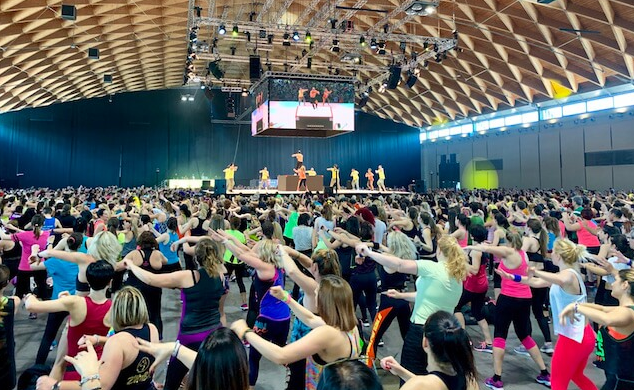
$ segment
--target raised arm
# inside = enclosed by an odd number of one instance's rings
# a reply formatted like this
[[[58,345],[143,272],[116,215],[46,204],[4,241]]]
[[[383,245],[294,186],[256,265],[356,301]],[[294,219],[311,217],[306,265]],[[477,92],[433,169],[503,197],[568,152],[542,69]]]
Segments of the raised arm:
[[[190,271],[179,271],[162,274],[155,274],[142,269],[134,264],[131,260],[125,258],[122,262],[127,270],[131,271],[137,278],[147,285],[162,288],[184,288],[191,287],[193,284],[192,276]]]
[[[306,294],[313,294],[316,289],[318,285],[316,281],[303,273],[299,269],[286,250],[281,250],[282,254],[282,259],[286,273]]]
[[[358,244],[355,248],[359,255],[372,258],[373,260],[387,268],[401,273],[414,275],[418,275],[418,268],[415,260],[405,260],[389,254],[374,252],[364,244]]]

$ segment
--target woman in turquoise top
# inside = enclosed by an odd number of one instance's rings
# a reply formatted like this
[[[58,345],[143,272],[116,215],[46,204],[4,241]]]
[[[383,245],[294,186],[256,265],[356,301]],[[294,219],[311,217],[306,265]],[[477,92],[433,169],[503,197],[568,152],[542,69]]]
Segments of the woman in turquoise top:
[[[424,331],[424,325],[428,317],[439,310],[450,311],[454,309],[462,294],[463,287],[462,283],[467,274],[467,260],[465,254],[455,238],[450,236],[444,236],[439,240],[437,255],[438,262],[426,261],[405,260],[391,255],[372,251],[365,245],[361,244],[356,247],[358,255],[371,258],[383,266],[388,273],[398,272],[418,276],[416,283],[416,292],[400,292],[396,290],[389,290],[385,293],[388,297],[407,300],[415,303],[411,319],[411,324],[404,340],[401,362],[403,367],[417,375],[427,374],[427,356],[422,347],[422,342]]]
[[[156,241],[158,242],[160,252],[164,255],[168,262],[163,267],[163,273],[167,273],[181,270],[182,269],[179,261],[178,252],[171,250],[171,245],[177,242],[179,239],[177,231],[178,227],[178,220],[174,217],[170,217],[167,221],[166,225],[167,227],[167,232],[161,234],[156,229],[152,228],[152,231],[156,237]]]

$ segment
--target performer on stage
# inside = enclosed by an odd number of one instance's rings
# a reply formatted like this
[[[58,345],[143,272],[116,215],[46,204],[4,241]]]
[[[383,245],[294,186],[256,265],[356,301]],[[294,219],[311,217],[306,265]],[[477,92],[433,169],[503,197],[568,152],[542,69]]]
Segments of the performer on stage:
[[[306,102],[305,95],[305,94],[308,90],[309,89],[301,88],[298,91],[298,105]]]
[[[303,161],[304,157],[300,149],[297,152],[290,156],[297,160],[296,163],[295,170],[299,169],[303,164]]]
[[[306,173],[306,169],[304,165],[303,164],[298,168],[300,169],[294,169],[295,173],[299,175],[299,179],[296,191],[299,191],[301,186],[304,186],[304,191],[307,192],[308,190],[306,182],[306,177],[307,177]]]
[[[235,171],[237,171],[238,167],[232,163],[229,165],[223,170],[226,182],[226,187],[227,191],[232,191],[235,185],[234,177],[235,175]]]
[[[352,168],[351,173],[350,175],[352,179],[351,184],[353,191],[354,189],[358,190],[360,189],[359,186],[359,171],[355,170],[357,169]]]
[[[385,185],[385,173],[383,168],[380,164],[377,169],[376,172],[378,175],[377,186],[379,191],[383,191],[385,192],[387,191]]]
[[[311,103],[314,109],[316,109],[318,106],[318,99],[317,95],[318,95],[321,93],[314,87],[313,86],[309,93]]]
[[[263,169],[259,171],[261,177],[260,184],[260,188],[267,189],[270,187],[270,175],[268,170],[265,166]]]
[[[339,171],[338,165],[334,163],[334,166],[326,169],[331,172],[332,175],[329,187],[333,188],[334,189],[336,185],[336,188],[337,192],[340,188]]]
[[[365,176],[367,179],[367,188],[370,190],[374,190],[374,173],[373,173],[371,168],[368,168],[367,172],[366,172]]]
[[[329,97],[332,92],[331,90],[328,90],[328,88],[325,88],[323,92],[322,99],[322,103],[325,107],[325,105],[327,101],[330,106],[330,101]]]
[[[313,167],[310,168],[310,169],[306,171],[307,175],[310,176],[316,176],[317,174],[317,173]]]

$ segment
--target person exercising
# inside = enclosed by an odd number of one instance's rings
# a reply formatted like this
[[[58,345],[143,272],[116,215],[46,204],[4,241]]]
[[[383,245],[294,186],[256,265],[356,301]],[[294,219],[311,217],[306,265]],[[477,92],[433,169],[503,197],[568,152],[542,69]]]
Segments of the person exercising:
[[[305,187],[304,188],[304,192],[307,192],[308,190],[306,182],[307,175],[306,174],[306,169],[304,165],[302,164],[298,169],[294,169],[295,172],[299,177],[298,183],[296,191],[299,191],[301,186]]]
[[[353,168],[352,168],[350,176],[352,178],[351,182],[351,186],[353,190],[359,190],[359,171]]]
[[[226,187],[227,191],[232,191],[235,185],[235,179],[234,181],[235,172],[239,168],[233,163],[229,165],[223,170],[226,182]]]
[[[322,105],[324,105],[325,107],[326,101],[330,106],[330,101],[329,97],[332,92],[332,91],[325,88],[322,95]]]
[[[270,175],[268,170],[266,166],[263,169],[259,171],[260,175],[261,175],[260,188],[267,190],[270,186]]]
[[[378,175],[377,186],[379,191],[383,191],[385,192],[387,191],[385,185],[385,173],[383,168],[380,164],[377,169],[376,172]]]
[[[366,172],[365,176],[367,179],[367,186],[369,190],[374,190],[374,174],[371,168],[368,168],[367,172]]]
[[[290,156],[296,159],[296,165],[294,170],[298,170],[303,164],[303,161],[304,157],[300,149],[296,152]]]
[[[321,93],[314,87],[313,86],[309,93],[311,103],[314,109],[317,109],[318,105],[318,98],[317,96]]]
[[[305,95],[305,93],[309,90],[305,88],[300,88],[298,91],[298,105],[306,102]]]
[[[331,179],[329,187],[333,188],[333,190],[337,189],[337,192],[340,188],[339,171],[338,165],[334,163],[333,167],[327,168],[327,170],[331,172]]]

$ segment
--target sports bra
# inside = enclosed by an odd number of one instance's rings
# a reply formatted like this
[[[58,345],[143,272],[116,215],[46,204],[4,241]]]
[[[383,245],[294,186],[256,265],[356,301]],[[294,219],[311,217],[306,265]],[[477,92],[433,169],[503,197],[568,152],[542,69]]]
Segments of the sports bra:
[[[428,374],[433,375],[439,378],[449,390],[467,390],[467,385],[466,378],[462,375],[450,375],[437,371],[433,371]]]

